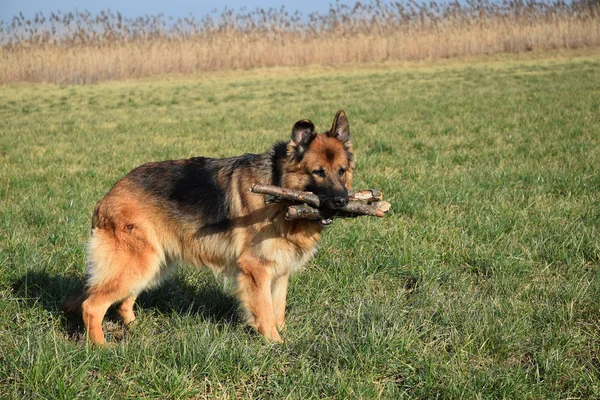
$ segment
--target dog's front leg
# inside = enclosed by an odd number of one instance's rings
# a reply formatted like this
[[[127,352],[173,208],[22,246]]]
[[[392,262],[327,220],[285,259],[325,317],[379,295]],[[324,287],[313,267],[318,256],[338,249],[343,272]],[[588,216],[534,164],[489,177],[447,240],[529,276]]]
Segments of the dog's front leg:
[[[276,342],[283,342],[277,330],[275,321],[271,289],[272,285],[273,263],[258,258],[251,255],[244,255],[238,259],[238,265],[241,271],[238,277],[238,297],[247,314],[249,324],[259,331],[265,337]]]
[[[273,282],[272,299],[274,312],[274,316],[277,327],[280,330],[284,329],[285,321],[286,299],[287,289],[289,277],[289,273],[276,278]]]

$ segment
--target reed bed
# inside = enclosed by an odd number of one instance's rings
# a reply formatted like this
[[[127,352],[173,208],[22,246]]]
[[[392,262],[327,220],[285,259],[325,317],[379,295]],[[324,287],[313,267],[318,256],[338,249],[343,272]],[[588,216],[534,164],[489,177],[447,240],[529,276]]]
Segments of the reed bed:
[[[197,19],[192,16],[176,19],[162,15],[127,18],[118,13],[107,10],[94,15],[87,11],[52,13],[48,16],[38,13],[32,20],[17,14],[9,24],[0,24],[0,83],[24,81],[60,83],[88,83],[174,73],[187,74],[213,70],[245,69],[276,66],[327,65],[333,66],[350,63],[423,60],[498,53],[513,53],[538,50],[600,46],[600,0],[589,0],[544,2],[520,0],[492,0],[438,3],[420,3],[410,0],[401,2],[357,2],[352,6],[336,3],[325,13],[302,14],[281,9],[231,10],[209,14]]]

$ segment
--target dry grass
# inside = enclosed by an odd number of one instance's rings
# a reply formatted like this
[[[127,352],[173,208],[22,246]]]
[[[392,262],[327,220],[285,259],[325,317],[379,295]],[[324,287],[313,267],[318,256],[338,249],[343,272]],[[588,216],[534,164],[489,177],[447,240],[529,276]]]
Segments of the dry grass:
[[[52,14],[47,18],[39,13],[32,21],[17,15],[9,26],[0,25],[0,83],[23,81],[65,83],[86,83],[106,80],[136,78],[168,73],[195,73],[203,71],[277,66],[322,65],[339,65],[349,63],[437,59],[459,56],[567,48],[598,47],[600,43],[600,3],[596,0],[582,0],[566,4],[560,1],[549,3],[517,1],[489,1],[439,4],[395,3],[371,2],[350,7],[337,3],[325,14],[289,14],[285,9],[234,13],[228,10],[219,15],[208,15],[197,21],[192,17],[174,21],[161,15],[134,19],[123,18],[119,13],[105,12],[93,15],[88,12]]]

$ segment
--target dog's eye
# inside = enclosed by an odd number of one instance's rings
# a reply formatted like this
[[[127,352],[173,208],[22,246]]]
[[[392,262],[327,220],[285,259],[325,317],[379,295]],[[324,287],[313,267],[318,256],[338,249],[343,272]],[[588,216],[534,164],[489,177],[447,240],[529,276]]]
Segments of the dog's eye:
[[[325,177],[325,171],[322,167],[321,169],[314,170],[313,173],[313,174],[321,177]]]
[[[346,170],[344,168],[340,168],[338,174],[339,172],[339,176],[343,176],[345,174]]]

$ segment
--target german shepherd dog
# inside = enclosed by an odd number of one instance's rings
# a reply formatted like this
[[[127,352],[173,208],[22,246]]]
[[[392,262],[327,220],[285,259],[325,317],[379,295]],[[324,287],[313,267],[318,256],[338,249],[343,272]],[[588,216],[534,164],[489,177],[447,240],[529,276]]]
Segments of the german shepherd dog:
[[[196,157],[189,159],[147,163],[135,169],[118,181],[96,205],[93,215],[91,236],[87,250],[87,275],[83,292],[65,303],[64,311],[81,314],[89,340],[96,345],[105,343],[102,322],[107,309],[113,304],[126,325],[136,319],[132,307],[139,293],[159,283],[177,262],[183,261],[199,266],[208,266],[216,272],[234,277],[237,282],[237,296],[246,315],[248,323],[269,340],[282,342],[279,332],[285,322],[286,292],[290,274],[300,269],[316,252],[326,220],[285,220],[287,203],[265,204],[263,196],[251,193],[250,186],[257,182],[313,192],[321,198],[323,212],[347,205],[354,166],[348,119],[342,109],[336,115],[330,130],[317,135],[313,122],[301,119],[293,127],[290,141],[277,143],[265,153],[218,159]]]

